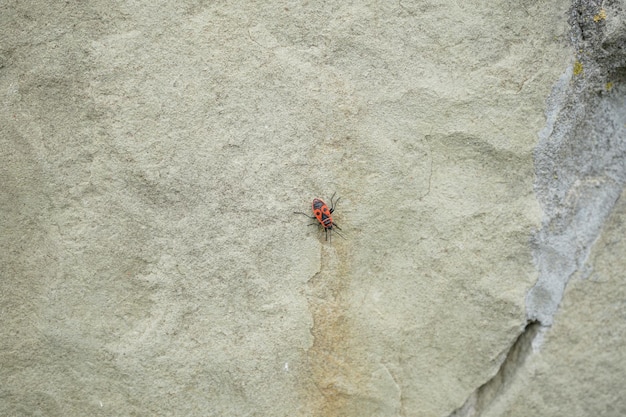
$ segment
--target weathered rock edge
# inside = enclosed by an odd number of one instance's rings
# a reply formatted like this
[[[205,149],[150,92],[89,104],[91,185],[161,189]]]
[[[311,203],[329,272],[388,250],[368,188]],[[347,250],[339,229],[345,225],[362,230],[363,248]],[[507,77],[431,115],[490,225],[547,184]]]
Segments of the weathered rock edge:
[[[589,253],[626,184],[626,60],[626,25],[624,4],[613,4],[604,8],[601,1],[576,0],[570,10],[571,40],[576,59],[556,83],[547,102],[546,125],[539,135],[539,142],[535,151],[535,191],[544,212],[543,226],[532,238],[534,260],[538,270],[538,282],[529,290],[526,300],[528,322],[506,354],[497,373],[472,393],[463,406],[453,412],[450,417],[466,417],[482,415],[505,389],[526,362],[528,356],[539,350],[543,334],[550,329],[569,280],[575,273],[582,272]]]

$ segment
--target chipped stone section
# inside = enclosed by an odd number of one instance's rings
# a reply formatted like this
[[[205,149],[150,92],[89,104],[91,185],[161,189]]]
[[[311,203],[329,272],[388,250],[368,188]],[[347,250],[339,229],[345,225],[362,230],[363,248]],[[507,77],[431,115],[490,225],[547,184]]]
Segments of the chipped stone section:
[[[602,6],[601,2],[577,1],[571,10],[570,20],[573,41],[577,54],[575,60],[557,83],[548,102],[546,126],[540,134],[540,141],[535,152],[536,178],[536,192],[544,211],[543,225],[534,238],[534,257],[539,273],[538,281],[526,296],[528,320],[537,320],[545,325],[551,325],[570,277],[583,266],[590,249],[612,209],[626,181],[626,56],[623,5],[615,4]]]

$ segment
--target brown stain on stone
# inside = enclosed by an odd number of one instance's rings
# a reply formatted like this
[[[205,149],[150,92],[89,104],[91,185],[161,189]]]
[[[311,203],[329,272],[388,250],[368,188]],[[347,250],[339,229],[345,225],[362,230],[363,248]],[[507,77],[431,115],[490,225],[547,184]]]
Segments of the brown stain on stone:
[[[311,347],[307,353],[308,364],[317,392],[307,394],[308,400],[307,408],[311,416],[329,417],[352,415],[354,396],[358,396],[360,381],[364,381],[360,374],[356,353],[352,345],[353,337],[349,307],[350,303],[348,298],[349,280],[346,271],[345,252],[322,247],[322,269],[308,283],[308,294],[309,308],[313,318],[313,326],[311,330],[314,339]]]

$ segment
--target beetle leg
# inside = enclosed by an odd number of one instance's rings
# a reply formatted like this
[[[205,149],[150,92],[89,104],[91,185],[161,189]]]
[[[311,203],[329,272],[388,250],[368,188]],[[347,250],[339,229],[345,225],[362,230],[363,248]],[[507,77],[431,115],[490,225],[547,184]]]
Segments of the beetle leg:
[[[293,212],[293,214],[301,214],[312,219],[315,219],[315,216],[310,216],[302,212]]]
[[[346,239],[343,235],[343,234],[338,231],[341,230],[342,230],[337,224],[333,222],[332,225],[333,223],[333,228],[336,228],[335,233],[336,233],[341,237],[344,239]]]

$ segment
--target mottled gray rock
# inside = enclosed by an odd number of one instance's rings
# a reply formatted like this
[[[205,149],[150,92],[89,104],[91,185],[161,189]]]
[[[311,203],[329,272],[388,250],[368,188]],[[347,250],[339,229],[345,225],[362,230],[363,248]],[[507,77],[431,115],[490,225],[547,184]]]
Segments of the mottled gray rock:
[[[547,117],[548,122],[541,134],[541,139],[536,151],[537,194],[544,210],[544,226],[536,237],[534,254],[539,271],[539,281],[529,293],[527,301],[529,318],[547,325],[551,324],[569,278],[583,266],[590,249],[626,182],[626,49],[626,21],[624,17],[624,1],[602,7],[594,2],[579,1],[572,7],[570,21],[578,58],[559,80],[548,103]]]
[[[548,103],[548,122],[536,152],[537,193],[545,214],[543,227],[536,237],[535,259],[539,268],[539,280],[527,296],[529,318],[544,326],[531,341],[531,347],[521,357],[512,359],[514,369],[500,385],[500,391],[482,411],[485,416],[565,415],[570,416],[622,416],[626,414],[626,403],[622,388],[626,375],[626,358],[623,347],[626,329],[620,317],[626,298],[623,280],[625,244],[624,220],[626,215],[624,188],[626,180],[626,13],[626,2],[603,3],[578,1],[572,6],[570,19],[577,59],[557,84]]]

